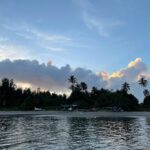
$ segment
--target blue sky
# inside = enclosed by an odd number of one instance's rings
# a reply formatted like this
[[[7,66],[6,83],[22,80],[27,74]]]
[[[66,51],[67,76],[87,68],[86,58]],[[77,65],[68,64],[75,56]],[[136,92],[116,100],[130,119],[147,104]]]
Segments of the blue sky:
[[[141,58],[148,68],[150,64],[149,46],[150,32],[150,0],[73,0],[7,0],[0,0],[0,60],[2,61],[7,58],[11,60],[23,59],[32,60],[36,60],[42,63],[53,62],[51,63],[59,68],[68,64],[73,68],[81,67],[87,69],[89,69],[95,73],[101,71],[105,71],[111,74],[126,67],[129,63],[137,58]]]
[[[113,1],[105,0],[43,0],[45,1],[37,0],[0,0],[0,33],[1,39],[7,39],[6,43],[8,42],[10,45],[23,47],[28,50],[27,58],[36,59],[40,60],[42,62],[47,62],[50,58],[56,65],[62,66],[66,64],[70,64],[74,67],[84,67],[89,68],[95,71],[105,70],[114,71],[119,68],[125,66],[128,62],[137,57],[141,57],[148,65],[150,56],[148,56],[150,32],[149,25],[150,27],[150,10],[149,8],[150,4],[149,0],[111,0]],[[60,36],[66,38],[66,40],[58,39],[57,38],[52,41],[47,40],[41,37],[38,38],[38,33],[44,34],[48,36]],[[35,35],[32,34],[32,30],[36,31]],[[26,31],[28,27],[31,31],[27,32]]]

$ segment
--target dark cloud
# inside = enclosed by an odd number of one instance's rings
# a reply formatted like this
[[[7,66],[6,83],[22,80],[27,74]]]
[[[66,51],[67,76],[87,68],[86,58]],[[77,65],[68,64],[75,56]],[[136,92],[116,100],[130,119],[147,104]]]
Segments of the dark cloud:
[[[60,68],[57,67],[52,65],[51,63],[46,64],[48,65],[43,64],[39,64],[39,62],[35,60],[32,61],[28,60],[17,60],[13,61],[7,60],[5,60],[0,62],[0,78],[5,78],[3,77],[12,78],[17,82],[25,83],[29,83],[31,84],[33,88],[35,88],[39,87],[43,89],[47,89],[51,91],[61,92],[68,91],[69,83],[68,84],[68,79],[70,75],[75,75],[79,82],[83,81],[87,83],[89,86],[90,89],[92,86],[96,86],[100,87],[104,86],[105,81],[104,81],[99,77],[95,75],[92,71],[84,69],[85,68],[77,68],[74,70],[71,69],[70,65],[67,65]]]

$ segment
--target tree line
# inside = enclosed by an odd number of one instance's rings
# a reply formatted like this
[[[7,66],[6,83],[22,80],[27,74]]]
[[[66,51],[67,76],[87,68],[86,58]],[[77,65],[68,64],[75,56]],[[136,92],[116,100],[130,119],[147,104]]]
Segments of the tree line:
[[[18,88],[12,79],[5,78],[1,80],[0,89],[0,109],[3,110],[7,109],[28,110],[34,110],[35,107],[39,108],[61,110],[62,106],[69,105],[76,105],[78,109],[87,109],[89,110],[94,109],[98,110],[103,108],[114,107],[121,108],[126,111],[131,111],[136,110],[141,107],[148,108],[150,108],[150,94],[147,88],[148,82],[143,76],[138,82],[143,88],[144,100],[142,104],[139,104],[139,102],[137,98],[128,91],[130,91],[130,87],[129,83],[125,82],[122,85],[120,90],[112,91],[113,90],[103,89],[104,88],[98,89],[97,87],[93,87],[89,92],[88,87],[88,86],[85,82],[81,82],[79,83],[74,75],[71,75],[68,80],[71,85],[70,86],[71,93],[68,97],[64,94],[60,94],[52,93],[48,91],[42,91],[38,87],[37,91],[33,91],[29,88],[26,89]]]
[[[126,111],[139,110],[141,107],[144,111],[144,108],[150,108],[150,93],[147,88],[148,82],[144,77],[141,77],[138,81],[139,85],[144,88],[143,89],[144,98],[143,103],[139,104],[139,102],[138,100],[133,94],[129,93],[130,89],[130,84],[126,82],[123,83],[120,90],[112,91],[114,90],[102,89],[104,88],[99,89],[93,86],[90,92],[87,91],[88,87],[86,83],[84,82],[80,82],[79,84],[75,76],[72,75],[68,80],[71,84],[70,89],[72,90],[71,94],[68,99],[68,102],[72,104],[73,103],[77,104],[79,108],[83,108],[87,109],[94,108],[98,108],[96,109],[107,107],[114,107],[114,106],[119,108],[120,107],[124,110]]]
[[[65,94],[63,95],[58,94],[54,93],[50,93],[49,91],[40,91],[40,88],[37,89],[37,91],[31,91],[31,89],[29,88],[23,90],[22,88],[17,88],[17,87],[12,79],[10,80],[6,78],[5,78],[1,80],[0,91],[0,109],[14,109],[29,110],[33,110],[36,106],[37,108],[54,109],[60,109],[60,107],[64,102],[65,104],[67,99]]]

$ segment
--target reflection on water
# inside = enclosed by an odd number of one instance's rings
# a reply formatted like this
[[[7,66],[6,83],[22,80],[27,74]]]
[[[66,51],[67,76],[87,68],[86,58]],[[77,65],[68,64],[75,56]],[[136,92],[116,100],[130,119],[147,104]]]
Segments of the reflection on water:
[[[26,150],[53,149],[61,150],[74,149],[101,149],[120,149],[124,150],[129,149],[149,149],[150,145],[150,118],[138,117],[140,118],[79,118],[63,117],[41,116],[24,116],[22,117],[0,117],[0,149],[16,150],[20,149],[21,150],[28,149]]]

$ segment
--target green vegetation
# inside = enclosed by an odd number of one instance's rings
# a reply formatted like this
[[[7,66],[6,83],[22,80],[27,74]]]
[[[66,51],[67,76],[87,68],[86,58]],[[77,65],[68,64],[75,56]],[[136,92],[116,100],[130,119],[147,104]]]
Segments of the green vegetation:
[[[111,91],[113,90],[103,89],[99,89],[95,87],[92,87],[91,91],[88,91],[88,85],[84,82],[82,82],[78,83],[76,77],[72,76],[70,76],[68,80],[70,83],[71,94],[67,97],[64,93],[64,95],[60,95],[55,93],[51,93],[48,91],[40,91],[40,88],[37,89],[37,91],[32,91],[29,89],[25,89],[17,88],[15,84],[12,79],[10,80],[6,78],[5,78],[1,80],[0,89],[0,110],[34,110],[34,108],[39,108],[56,110],[60,110],[64,107],[62,106],[67,106],[67,107],[72,105],[77,106],[76,109],[98,110],[105,108],[121,108],[121,110],[127,111],[142,110],[146,110],[146,111],[150,110],[150,97],[149,90],[145,89],[148,83],[146,79],[142,77],[139,81],[139,83],[143,88],[144,86],[144,90],[143,92],[145,97],[143,103],[139,105],[137,98],[133,95],[129,93],[130,89],[130,85],[126,82],[125,81],[122,85],[121,90]]]

